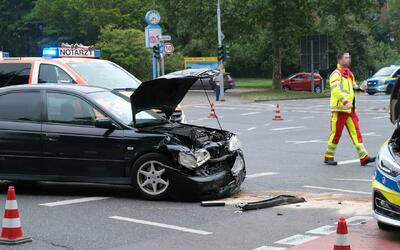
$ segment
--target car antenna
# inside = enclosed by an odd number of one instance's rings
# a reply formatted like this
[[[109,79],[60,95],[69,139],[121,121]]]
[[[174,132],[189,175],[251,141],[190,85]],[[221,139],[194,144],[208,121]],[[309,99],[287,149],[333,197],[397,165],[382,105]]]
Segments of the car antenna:
[[[199,78],[205,94],[207,98],[209,104],[211,108],[213,108],[210,99],[206,90],[205,89],[204,84],[202,80],[202,77]],[[215,116],[220,129],[223,130],[218,117],[217,115]]]

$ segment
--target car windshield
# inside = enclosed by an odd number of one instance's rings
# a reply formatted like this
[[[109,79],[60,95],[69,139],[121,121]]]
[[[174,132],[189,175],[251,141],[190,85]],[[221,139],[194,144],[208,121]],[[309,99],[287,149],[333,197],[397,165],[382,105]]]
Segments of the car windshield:
[[[376,72],[373,76],[375,77],[380,76],[388,76],[392,74],[396,69],[397,68],[389,67],[385,67],[383,68],[382,68]]]
[[[93,100],[105,110],[106,110],[119,119],[125,124],[129,126],[133,126],[133,123],[131,105],[129,99],[126,97],[112,92],[104,91],[99,92],[94,92],[89,94]],[[140,126],[155,125],[161,124],[168,123],[168,121],[160,116],[156,112],[150,111],[143,111],[136,114],[136,126]]]
[[[140,81],[117,65],[113,63],[105,61],[94,61],[89,62],[73,62],[67,63],[76,73],[86,81],[88,85],[97,86],[103,87],[111,89],[135,89],[140,85]]]

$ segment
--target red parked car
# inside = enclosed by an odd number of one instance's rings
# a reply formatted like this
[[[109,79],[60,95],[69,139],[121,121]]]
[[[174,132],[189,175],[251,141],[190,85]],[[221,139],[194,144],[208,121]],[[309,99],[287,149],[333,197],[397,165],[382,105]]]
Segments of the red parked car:
[[[312,87],[311,80],[312,73],[301,72],[295,74],[291,76],[286,79],[282,80],[282,89],[284,90],[305,91],[311,91]],[[322,91],[322,87],[321,85],[322,81],[322,77],[318,74],[314,74],[314,92],[319,93],[323,92]]]

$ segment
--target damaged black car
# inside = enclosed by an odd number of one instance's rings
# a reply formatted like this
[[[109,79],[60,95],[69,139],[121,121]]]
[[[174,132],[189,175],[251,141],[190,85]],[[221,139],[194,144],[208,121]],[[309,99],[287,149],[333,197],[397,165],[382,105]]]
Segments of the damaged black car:
[[[198,80],[195,76],[169,79],[162,78],[140,84],[130,98],[115,92],[97,87],[66,85],[27,85],[2,88],[0,94],[0,180],[24,180],[129,184],[144,198],[157,200],[170,197],[194,200],[220,198],[239,192],[246,175],[245,164],[240,142],[236,135],[228,131],[173,122],[160,116],[151,110],[156,109],[162,110],[167,116],[172,114],[194,82]]]

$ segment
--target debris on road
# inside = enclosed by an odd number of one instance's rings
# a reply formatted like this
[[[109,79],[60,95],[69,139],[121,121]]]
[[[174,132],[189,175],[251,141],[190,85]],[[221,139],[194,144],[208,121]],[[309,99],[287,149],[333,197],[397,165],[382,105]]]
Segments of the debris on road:
[[[201,204],[201,206],[206,207],[222,206],[225,206],[225,202],[219,201],[202,201]]]
[[[303,198],[290,195],[280,195],[270,199],[253,202],[241,203],[236,206],[238,207],[244,211],[260,209],[272,207],[276,206],[292,204],[305,202],[306,200]]]

